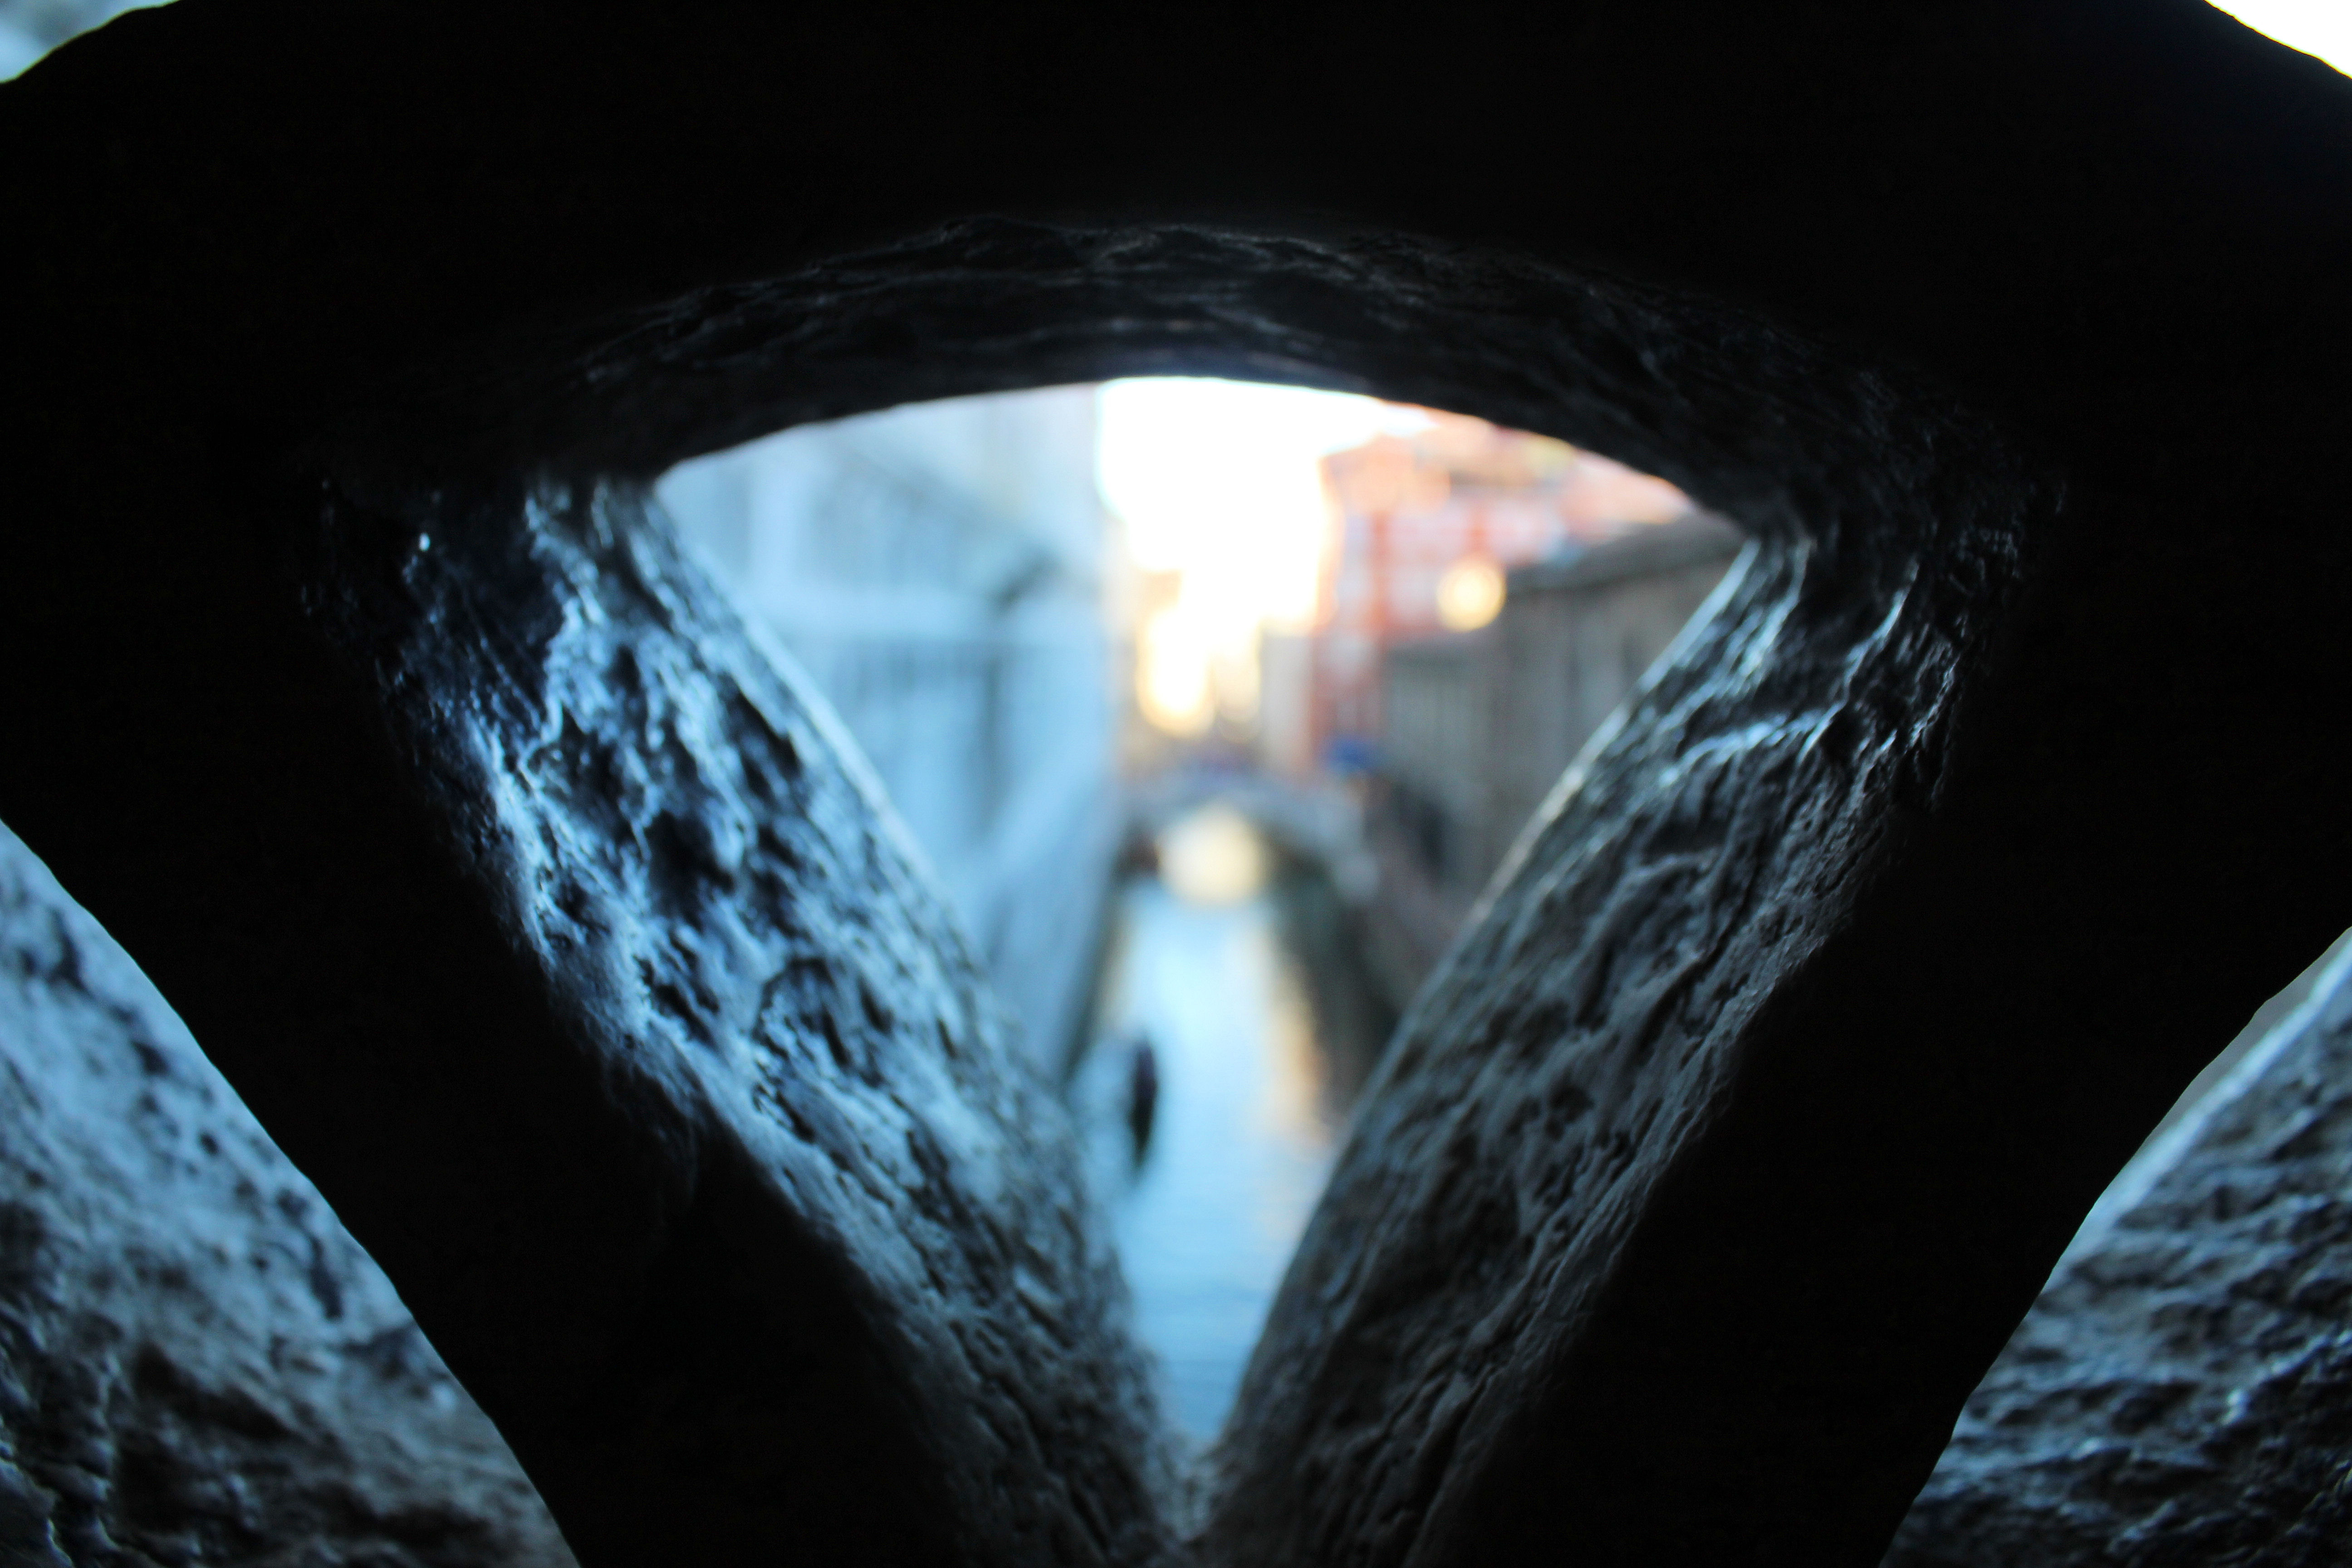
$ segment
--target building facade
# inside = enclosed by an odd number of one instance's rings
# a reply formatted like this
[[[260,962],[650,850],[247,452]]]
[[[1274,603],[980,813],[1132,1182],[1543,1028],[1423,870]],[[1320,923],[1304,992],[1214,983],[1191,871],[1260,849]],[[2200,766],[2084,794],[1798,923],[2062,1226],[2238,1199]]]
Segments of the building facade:
[[[1323,460],[1332,517],[1301,693],[1276,692],[1271,700],[1304,707],[1309,738],[1302,752],[1309,763],[1368,766],[1388,728],[1382,712],[1387,654],[1394,647],[1482,626],[1500,610],[1508,571],[1600,543],[1629,529],[1682,516],[1691,504],[1674,486],[1568,444],[1461,416],[1435,414],[1423,431],[1381,437]],[[1289,649],[1269,647],[1271,662],[1300,658]]]
[[[1330,521],[1314,625],[1261,637],[1259,763],[1270,774],[1298,783],[1345,784],[1374,873],[1359,908],[1360,938],[1390,1004],[1402,1009],[1449,944],[1517,835],[1594,732],[1629,696],[1722,577],[1743,541],[1729,524],[1698,510],[1676,487],[1562,442],[1439,413],[1420,432],[1381,437],[1323,460]]]

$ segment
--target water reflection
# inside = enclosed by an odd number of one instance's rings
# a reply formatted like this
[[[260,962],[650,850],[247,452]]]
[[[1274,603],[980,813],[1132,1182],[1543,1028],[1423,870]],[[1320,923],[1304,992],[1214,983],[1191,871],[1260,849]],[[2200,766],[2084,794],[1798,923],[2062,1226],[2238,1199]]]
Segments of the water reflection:
[[[1343,1114],[1335,1086],[1357,1075],[1333,1072],[1332,1043],[1318,1026],[1314,987],[1289,942],[1268,846],[1231,806],[1209,805],[1161,835],[1159,875],[1135,878],[1121,889],[1106,979],[1102,1032],[1074,1088],[1089,1134],[1092,1171],[1109,1200],[1144,1341],[1163,1360],[1172,1415],[1189,1434],[1206,1440],[1223,1421],[1279,1279],[1328,1173]],[[1140,1058],[1157,1083],[1147,1142],[1139,1149],[1132,1130]]]

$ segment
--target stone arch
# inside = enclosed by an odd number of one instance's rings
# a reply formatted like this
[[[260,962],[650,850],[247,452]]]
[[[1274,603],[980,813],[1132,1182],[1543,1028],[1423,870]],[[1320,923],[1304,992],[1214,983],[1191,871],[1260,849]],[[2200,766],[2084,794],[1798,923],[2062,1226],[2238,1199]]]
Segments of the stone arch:
[[[0,810],[148,968],[251,1106],[385,1268],[593,1563],[801,1551],[890,1560],[1145,1562],[1185,1548],[1239,1562],[1873,1561],[2080,1215],[2199,1064],[2352,917],[2326,671],[2347,553],[2333,447],[2346,413],[2352,91],[2196,4],[1573,5],[1545,16],[1226,6],[1114,22],[1080,7],[417,7],[184,1],[118,22],[4,89],[11,298],[37,301],[12,373],[7,665]],[[1152,367],[1359,385],[1563,435],[1666,474],[1759,536],[1733,589],[1562,792],[1402,1032],[1191,1512],[1048,1110],[998,1059],[969,961],[830,749],[826,719],[768,671],[643,510],[639,482],[671,459],[796,420],[921,397]]]

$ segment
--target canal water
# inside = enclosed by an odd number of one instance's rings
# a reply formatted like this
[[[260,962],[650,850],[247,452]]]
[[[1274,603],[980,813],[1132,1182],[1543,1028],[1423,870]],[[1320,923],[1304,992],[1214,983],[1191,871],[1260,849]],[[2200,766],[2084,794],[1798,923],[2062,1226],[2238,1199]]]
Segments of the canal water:
[[[1117,896],[1095,1041],[1073,1080],[1072,1098],[1087,1132],[1090,1173],[1110,1212],[1136,1303],[1139,1334],[1161,1363],[1166,1401],[1179,1426],[1197,1442],[1211,1439],[1223,1420],[1282,1273],[1328,1173],[1351,1098],[1379,1045],[1340,991],[1351,977],[1310,968],[1301,954],[1332,945],[1301,939],[1300,920],[1318,918],[1313,869],[1285,859],[1238,811],[1213,803],[1180,820],[1158,839],[1158,872],[1129,879]],[[1153,1102],[1139,1151],[1138,1094]]]

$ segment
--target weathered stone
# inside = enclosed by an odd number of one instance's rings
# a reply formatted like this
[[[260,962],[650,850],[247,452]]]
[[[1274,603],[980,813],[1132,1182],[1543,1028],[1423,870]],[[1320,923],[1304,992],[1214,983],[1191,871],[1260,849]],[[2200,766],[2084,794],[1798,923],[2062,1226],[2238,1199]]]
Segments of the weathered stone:
[[[1897,1533],[1886,1568],[2323,1568],[2352,1559],[2352,963],[2339,958],[2310,1003],[2279,1026],[2133,1167],[2074,1245],[1968,1405],[1936,1470]]]
[[[425,1342],[392,1287],[265,1134],[140,973],[14,837],[0,830],[0,1562],[18,1565],[370,1563],[383,1568],[564,1568],[572,1555],[506,1446]]]
[[[1138,1560],[1168,1542],[1154,1438],[1053,1116],[997,1062],[966,962],[821,733],[609,481],[776,425],[919,396],[1148,368],[1252,374],[1371,388],[1558,434],[1664,474],[1760,540],[1723,613],[1591,757],[1406,1028],[1297,1266],[1220,1462],[1205,1549],[1251,1562],[1875,1563],[1958,1413],[2105,1180],[2242,1016],[2352,920],[2335,644],[2352,541],[2337,524],[2352,361],[2352,94],[2189,0],[1583,5],[1544,14],[1196,5],[1118,35],[1091,8],[468,6],[183,2],[69,46],[3,90],[2,294],[44,303],[12,342],[0,668],[0,808],[150,970],[258,1115],[373,1252],[592,1562],[750,1556]]]
[[[375,829],[413,860],[366,873],[447,921],[315,944],[332,966],[288,999],[336,1028],[341,1064],[376,1087],[310,1155],[405,1279],[421,1320],[494,1415],[590,1562],[722,1561],[776,1548],[870,1562],[1145,1563],[1165,1551],[1169,1469],[1141,1358],[1125,1338],[1125,1290],[1077,1177],[1074,1138],[1060,1108],[1014,1057],[971,956],[830,715],[772,666],[637,492],[556,487],[451,497],[331,486],[320,500],[300,574],[321,653],[380,708],[407,799],[383,801]],[[310,1053],[238,1042],[247,1081],[274,1104],[315,1067]]]

